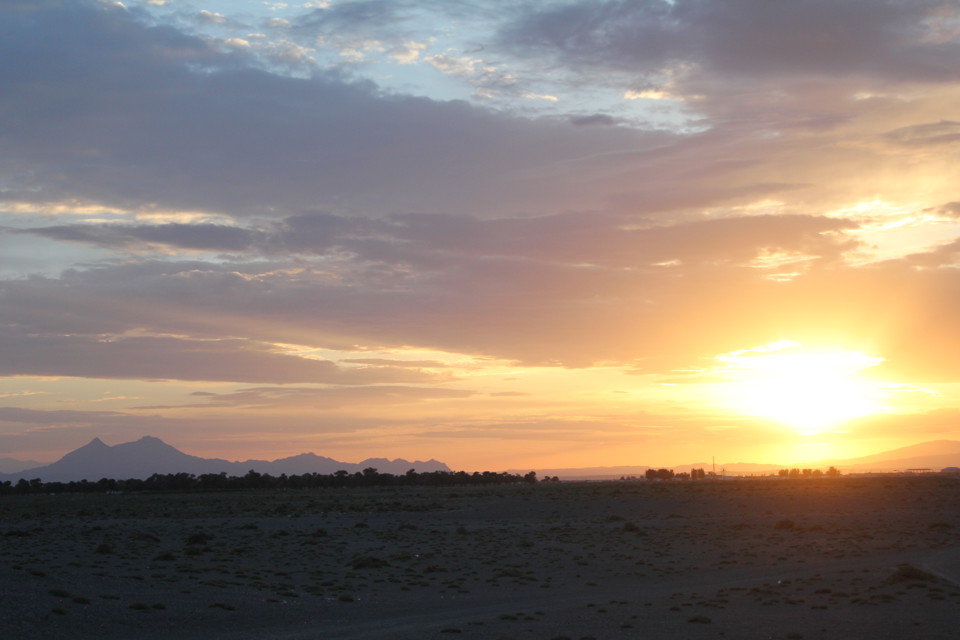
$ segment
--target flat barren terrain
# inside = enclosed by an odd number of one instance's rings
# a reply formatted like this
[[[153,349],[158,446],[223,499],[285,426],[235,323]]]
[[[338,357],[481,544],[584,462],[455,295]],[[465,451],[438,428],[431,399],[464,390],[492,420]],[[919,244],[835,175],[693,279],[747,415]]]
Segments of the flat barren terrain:
[[[513,638],[517,639],[698,638],[764,639],[831,638],[956,638],[960,624],[960,480],[940,477],[843,478],[834,479],[571,483],[477,487],[336,489],[322,491],[12,496],[0,498],[0,634],[4,639],[190,639]]]

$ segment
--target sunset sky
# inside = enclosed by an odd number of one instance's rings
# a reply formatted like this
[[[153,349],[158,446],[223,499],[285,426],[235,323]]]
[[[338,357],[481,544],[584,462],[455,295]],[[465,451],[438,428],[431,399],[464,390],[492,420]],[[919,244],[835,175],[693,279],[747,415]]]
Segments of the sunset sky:
[[[257,0],[6,0],[0,11],[0,455],[49,462],[99,436],[110,445],[153,435],[190,454],[235,459],[283,457],[309,451],[352,463],[370,457],[437,459],[464,470],[738,462],[792,463],[867,454],[925,441],[960,438],[960,3],[956,0],[577,0],[344,0],[272,2]]]

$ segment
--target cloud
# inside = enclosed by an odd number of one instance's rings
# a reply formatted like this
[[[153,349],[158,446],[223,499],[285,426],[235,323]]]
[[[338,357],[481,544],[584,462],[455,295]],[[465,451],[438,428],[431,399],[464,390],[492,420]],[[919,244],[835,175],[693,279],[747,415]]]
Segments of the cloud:
[[[703,332],[700,326],[708,316],[725,325],[739,322],[746,334],[770,313],[764,298],[787,296],[787,288],[764,282],[751,268],[711,267],[682,275],[665,266],[648,273],[619,273],[593,268],[551,266],[528,261],[482,259],[441,272],[427,272],[411,278],[389,277],[374,271],[361,287],[345,286],[321,273],[267,273],[248,278],[207,268],[152,271],[121,267],[70,278],[68,295],[62,282],[34,279],[27,288],[23,283],[6,283],[2,296],[12,304],[3,321],[23,329],[6,331],[7,353],[17,355],[4,361],[6,374],[82,375],[103,376],[214,379],[284,382],[338,380],[342,375],[331,364],[269,353],[262,344],[273,341],[323,348],[346,348],[359,344],[395,347],[406,345],[545,363],[587,364],[606,360],[624,361],[679,349],[683,354],[710,346],[726,352],[744,343]],[[140,328],[159,334],[191,334],[195,339],[132,338],[104,341],[100,335],[120,335]],[[249,336],[248,341],[216,339],[229,327],[229,333]],[[732,294],[742,301],[731,307]],[[777,329],[772,323],[761,336]]]
[[[251,231],[232,226],[208,224],[171,224],[149,225],[99,224],[81,225],[57,225],[48,227],[18,230],[10,230],[11,233],[30,233],[50,239],[85,243],[103,247],[132,249],[160,245],[190,250],[227,251],[240,251],[250,248],[255,236]]]
[[[960,122],[954,121],[941,121],[934,123],[925,123],[902,127],[887,133],[886,137],[892,141],[905,146],[923,146],[951,144],[960,142]]]
[[[572,117],[570,120],[573,125],[580,126],[611,126],[617,124],[617,119],[611,116],[604,114],[592,114],[594,115]]]
[[[849,220],[816,216],[790,215],[743,216],[666,225],[635,217],[591,214],[561,214],[524,218],[477,219],[464,216],[405,214],[382,219],[316,214],[293,216],[272,225],[253,228],[207,224],[126,225],[122,224],[81,224],[6,230],[15,234],[31,233],[46,238],[126,250],[147,249],[160,245],[176,249],[245,252],[267,255],[329,255],[346,250],[362,261],[400,261],[425,264],[439,260],[459,260],[466,256],[523,258],[557,262],[630,266],[649,265],[672,260],[687,262],[719,261],[742,263],[771,252],[835,258],[857,244],[844,234],[859,227]]]
[[[4,92],[0,100],[5,113],[16,114],[16,125],[0,129],[5,152],[0,168],[6,176],[17,176],[7,191],[37,203],[69,199],[137,210],[149,202],[165,208],[217,211],[238,215],[330,206],[338,209],[363,207],[370,211],[469,209],[480,212],[498,206],[518,207],[555,177],[524,175],[528,167],[625,146],[632,139],[642,144],[642,135],[634,133],[589,137],[562,123],[529,121],[477,109],[464,104],[382,93],[372,83],[352,81],[334,71],[317,71],[311,78],[288,78],[259,69],[255,58],[241,51],[221,52],[207,41],[165,27],[147,27],[134,12],[108,9],[94,3],[43,2],[30,10],[6,11],[0,55],[23,62],[0,70]],[[43,42],[44,55],[34,55],[38,42]]]
[[[355,364],[363,364],[381,366],[412,367],[413,368],[446,368],[451,365],[439,361],[429,360],[406,360],[382,358],[344,358],[341,362]]]
[[[409,41],[398,46],[391,48],[391,57],[401,64],[413,64],[418,60],[421,54],[427,47],[427,43]]]
[[[215,393],[203,392],[191,394],[203,398],[205,402],[178,407],[203,408],[245,407],[252,408],[281,408],[285,410],[302,407],[330,409],[362,403],[369,406],[406,404],[432,400],[459,399],[473,395],[473,391],[430,387],[415,387],[399,385],[370,385],[360,387],[308,388],[286,387],[263,387],[243,389],[230,393]],[[172,407],[148,406],[137,409],[159,409]]]
[[[211,12],[207,10],[200,10],[197,16],[200,21],[218,24],[223,24],[227,22],[227,18],[221,14],[216,12]]]
[[[770,3],[763,0],[732,0],[720,3],[697,0],[658,0],[640,3],[613,0],[598,2],[577,2],[559,5],[532,6],[523,18],[503,26],[499,40],[500,46],[559,60],[570,66],[611,68],[651,76],[682,67],[726,77],[777,78],[785,76],[865,77],[897,82],[956,81],[960,71],[945,61],[957,58],[960,46],[954,37],[936,38],[938,24],[957,19],[957,11],[943,16],[942,10],[949,7],[939,0],[897,2],[809,0],[791,3]]]
[[[114,339],[92,336],[23,334],[7,330],[0,333],[0,343],[6,356],[0,366],[0,375],[69,376],[96,378],[170,379],[196,381],[225,381],[269,383],[314,382],[361,385],[388,382],[428,382],[439,378],[418,371],[399,367],[369,367],[344,369],[331,362],[297,357],[276,352],[267,345],[245,340],[194,340],[164,337],[122,337]]]
[[[263,69],[253,53],[221,51],[208,41],[165,27],[149,27],[133,12],[106,9],[96,4],[46,2],[29,11],[9,11],[2,55],[26,62],[0,70],[5,91],[0,100],[6,113],[16,114],[17,127],[0,128],[5,150],[0,169],[8,179],[0,198],[43,206],[66,201],[136,212],[154,209],[205,211],[240,217],[284,217],[321,209],[335,214],[377,216],[401,212],[431,212],[495,217],[566,210],[652,213],[739,205],[799,191],[813,211],[872,172],[880,175],[897,167],[899,159],[869,145],[870,134],[857,130],[858,145],[842,144],[836,128],[870,111],[873,103],[783,80],[772,93],[757,93],[717,76],[694,89],[707,97],[691,106],[705,116],[697,133],[584,124],[612,124],[606,117],[527,118],[468,105],[390,93],[338,71],[315,69],[309,78],[286,77]],[[657,4],[573,6],[601,31],[614,16],[636,12],[635,23]],[[401,10],[377,3],[343,5],[344,19],[364,23],[356,16]],[[544,16],[529,14],[515,29],[530,30]],[[834,139],[809,139],[810,128],[832,131]],[[38,42],[44,42],[45,56],[32,55]],[[804,130],[798,139],[783,134],[792,128]],[[741,2],[726,11],[745,10]],[[917,164],[918,175],[931,167]],[[555,18],[569,27],[570,18]]]
[[[106,421],[114,421],[125,418],[129,415],[123,412],[109,411],[55,410],[40,410],[15,407],[0,407],[0,421],[7,422],[28,424],[75,423],[82,423]]]
[[[305,30],[335,33],[360,30],[367,32],[378,29],[388,30],[395,29],[410,17],[410,10],[406,3],[381,0],[358,0],[352,2],[332,4],[321,7],[309,12],[297,20],[298,28]]]
[[[664,340],[676,312],[692,321],[703,313],[719,313],[732,290],[768,297],[765,271],[752,262],[768,254],[794,255],[830,264],[853,245],[845,233],[856,226],[849,221],[811,216],[755,216],[643,227],[631,218],[577,214],[494,220],[412,214],[384,219],[348,218],[321,213],[247,230],[209,225],[128,226],[80,225],[29,230],[47,236],[131,249],[137,242],[164,242],[176,249],[218,248],[248,254],[231,262],[134,260],[67,272],[62,277],[0,282],[0,294],[7,301],[0,318],[8,327],[22,327],[8,339],[24,356],[18,373],[69,374],[85,360],[102,363],[90,369],[104,375],[217,379],[242,372],[248,381],[335,381],[346,373],[331,371],[332,364],[277,354],[265,346],[273,341],[319,348],[410,345],[527,361],[580,364],[612,359],[627,363],[655,345],[692,340],[686,337]],[[248,342],[222,339],[224,334],[247,337]],[[743,304],[764,306],[760,298]],[[191,336],[176,340],[151,336]],[[181,363],[170,359],[184,351]],[[636,323],[645,327],[641,339]]]
[[[743,216],[645,227],[643,218],[573,214],[494,220],[415,214],[375,219],[320,214],[299,216],[253,228],[181,225],[73,226],[30,230],[82,242],[113,243],[126,251],[140,241],[165,242],[173,248],[229,248],[239,254],[232,262],[132,260],[69,271],[61,277],[0,282],[6,358],[2,364],[6,375],[74,375],[286,383],[321,382],[334,384],[429,383],[440,381],[429,362],[409,363],[359,357],[344,359],[345,368],[280,352],[271,343],[338,349],[417,347],[539,364],[582,366],[608,361],[664,373],[718,354],[786,338],[803,342],[862,343],[865,352],[888,359],[880,369],[891,379],[949,379],[956,376],[941,354],[960,350],[950,319],[957,315],[949,293],[957,284],[952,264],[956,243],[878,265],[848,266],[840,258],[860,246],[848,235],[859,227],[850,220],[813,216]],[[787,282],[772,281],[778,262],[763,266],[771,255],[804,260]]]

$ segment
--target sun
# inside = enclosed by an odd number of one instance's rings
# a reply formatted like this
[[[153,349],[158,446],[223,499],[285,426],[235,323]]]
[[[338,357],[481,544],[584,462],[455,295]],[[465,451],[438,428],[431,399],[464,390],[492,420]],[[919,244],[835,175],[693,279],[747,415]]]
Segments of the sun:
[[[725,354],[718,357],[723,375],[731,381],[723,385],[724,405],[741,414],[770,419],[803,435],[813,435],[834,429],[847,420],[886,411],[882,384],[858,377],[859,372],[882,362],[883,358],[869,356],[857,351],[814,349],[789,340],[783,340],[760,347]]]

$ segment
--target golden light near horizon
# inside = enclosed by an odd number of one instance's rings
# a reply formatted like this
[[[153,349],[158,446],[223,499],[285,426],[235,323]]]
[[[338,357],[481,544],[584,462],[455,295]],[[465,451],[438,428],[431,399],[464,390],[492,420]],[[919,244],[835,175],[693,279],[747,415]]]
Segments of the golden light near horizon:
[[[885,359],[850,350],[820,350],[807,348],[794,341],[782,340],[760,347],[726,354],[716,357],[724,366],[723,374],[732,380],[723,386],[724,405],[741,414],[770,419],[802,435],[816,435],[834,429],[847,420],[886,411],[882,383],[857,378],[860,371],[881,363]]]

